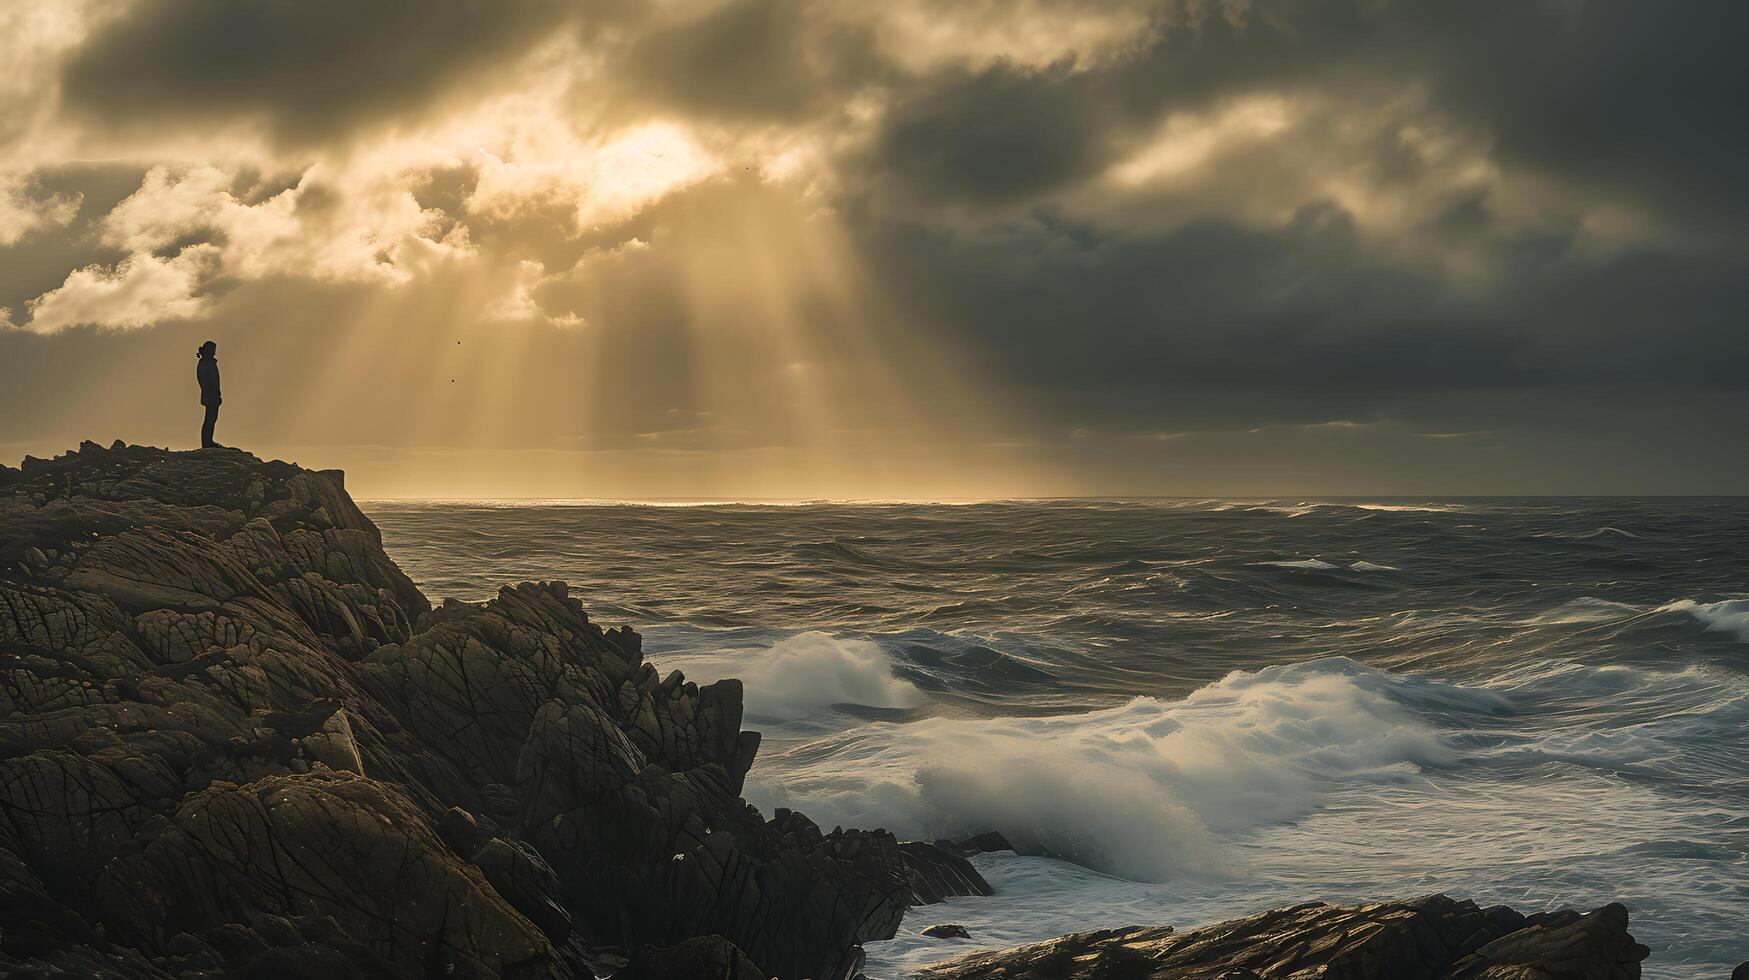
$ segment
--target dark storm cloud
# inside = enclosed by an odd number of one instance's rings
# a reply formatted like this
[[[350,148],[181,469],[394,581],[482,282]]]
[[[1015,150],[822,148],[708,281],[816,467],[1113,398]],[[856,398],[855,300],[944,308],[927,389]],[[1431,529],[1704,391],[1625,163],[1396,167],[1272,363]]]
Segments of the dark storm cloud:
[[[1028,70],[1001,63],[980,72],[951,71],[896,106],[877,145],[880,172],[902,182],[907,191],[925,196],[999,202],[1034,194],[1089,175],[1106,160],[1106,127],[1095,92],[1096,78],[1072,72],[1066,63],[1041,70]]]
[[[1080,390],[1118,398],[1186,384],[1263,385],[1377,395],[1418,388],[1635,384],[1741,385],[1749,369],[1749,339],[1739,323],[1749,304],[1749,277],[1735,252],[1680,255],[1640,250],[1596,264],[1565,261],[1563,243],[1508,241],[1500,247],[1524,258],[1513,278],[1482,294],[1454,289],[1433,274],[1369,249],[1339,209],[1310,207],[1282,230],[1255,230],[1212,219],[1157,236],[1118,239],[1040,214],[1022,231],[972,241],[948,238],[916,225],[871,231],[870,250],[890,278],[916,284],[916,294],[1025,386],[1074,399]]]
[[[1284,230],[1259,232],[1221,221],[1204,221],[1158,237],[1116,240],[1092,229],[1039,214],[1022,230],[975,241],[952,241],[913,225],[876,246],[883,261],[896,265],[891,274],[920,284],[922,294],[1030,386],[1119,392],[1186,383],[1394,386],[1427,382],[1429,375],[1468,380],[1499,373],[1500,340],[1433,317],[1439,283],[1368,257],[1345,216],[1328,208],[1310,208]]]
[[[1259,17],[1240,22],[1215,17],[1168,25],[1138,55],[1092,69],[1080,68],[1072,57],[1041,68],[1000,60],[980,68],[949,68],[902,87],[864,166],[871,175],[892,175],[903,181],[903,190],[928,198],[954,197],[996,203],[1045,194],[1092,175],[1109,165],[1140,133],[1174,111],[1199,110],[1218,98],[1243,94],[1306,73],[1340,55],[1309,43],[1299,32]]]
[[[797,0],[732,0],[698,17],[649,31],[622,51],[616,65],[620,98],[678,108],[690,114],[735,121],[794,120],[819,111],[836,109],[844,92],[879,78],[884,72],[864,32],[814,16]]]
[[[1421,4],[1416,12],[1422,40],[1416,52],[1438,67],[1436,97],[1441,107],[1464,114],[1492,134],[1502,163],[1532,166],[1681,209],[1685,218],[1706,221],[1708,212],[1739,215],[1749,203],[1749,130],[1740,123],[1744,105],[1749,104],[1749,60],[1742,57],[1742,39],[1749,34],[1749,5],[1689,0],[1670,2],[1513,3],[1503,1],[1471,5]]]
[[[1135,56],[1088,69],[1032,68],[999,62],[977,71],[941,71],[902,90],[861,168],[883,195],[992,210],[948,227],[923,210],[863,202],[856,228],[885,281],[906,283],[921,304],[987,356],[1047,414],[1137,425],[1194,411],[1173,393],[1206,385],[1293,392],[1288,421],[1388,416],[1425,390],[1564,390],[1656,387],[1679,405],[1698,387],[1742,387],[1749,378],[1749,262],[1739,216],[1749,205],[1749,130],[1733,121],[1749,101],[1749,62],[1736,50],[1749,18],[1743,5],[1401,0],[1389,3],[1254,4],[1245,18],[1206,17],[1169,26]],[[1429,203],[1434,218],[1407,232],[1429,251],[1460,250],[1491,271],[1478,282],[1457,282],[1441,263],[1416,260],[1396,239],[1365,236],[1338,203],[1307,196],[1290,222],[1274,227],[1209,213],[1165,229],[1129,229],[1067,216],[1057,203],[1120,161],[1165,120],[1259,94],[1334,99],[1329,120],[1289,132],[1266,149],[1285,167],[1313,166],[1328,131],[1356,123],[1393,98],[1420,91],[1426,108],[1470,136],[1506,174],[1535,178],[1554,191],[1542,210],[1509,223],[1487,188],[1458,188]],[[1376,187],[1416,187],[1426,163],[1399,140],[1397,124],[1380,124],[1373,148],[1343,171]],[[1585,210],[1634,207],[1662,230],[1617,247],[1586,251]],[[1204,174],[1203,188],[1273,193],[1268,168]],[[1256,405],[1222,403],[1234,418],[1255,417]]]
[[[1381,101],[1418,85],[1428,87],[1434,109],[1453,114],[1489,137],[1501,161],[1699,211],[1749,204],[1749,130],[1737,120],[1749,98],[1749,60],[1740,56],[1741,39],[1749,34],[1749,6],[1694,0],[1663,3],[1488,0],[1457,4],[1434,0],[1336,0],[1312,5],[1259,0],[1240,15],[1171,19],[1137,54],[1091,70],[1035,69],[999,61],[976,72],[945,71],[901,90],[871,166],[913,177],[924,191],[1004,198],[1003,190],[1041,192],[1085,176],[1126,146],[1124,138],[1174,112],[1198,110],[1217,100],[1259,91],[1336,91]]]
[[[575,7],[563,0],[356,2],[349,0],[200,0],[144,0],[90,37],[64,66],[63,91],[68,105],[114,123],[149,122],[155,125],[214,117],[265,116],[281,135],[296,139],[331,137],[364,120],[412,110],[466,75],[520,52],[562,23]]]

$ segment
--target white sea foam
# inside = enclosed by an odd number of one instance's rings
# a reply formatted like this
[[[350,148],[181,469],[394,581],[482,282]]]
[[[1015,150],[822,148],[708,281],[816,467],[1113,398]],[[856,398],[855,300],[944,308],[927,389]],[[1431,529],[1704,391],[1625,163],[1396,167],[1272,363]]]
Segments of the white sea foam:
[[[837,638],[821,632],[805,632],[777,642],[762,656],[737,661],[733,673],[745,682],[747,711],[753,715],[782,719],[800,717],[840,703],[886,708],[908,708],[923,704],[924,696],[912,683],[894,676],[888,655],[875,643],[865,640]]]
[[[1424,513],[1456,513],[1467,512],[1470,508],[1455,504],[1399,504],[1359,503],[1348,505],[1358,509],[1381,512]]]
[[[1685,804],[1669,778],[1713,786],[1719,774],[1683,767],[1684,744],[1739,745],[1749,709],[1749,686],[1731,674],[1696,668],[1667,671],[1546,661],[1523,665],[1479,688],[1448,685],[1332,660],[1232,676],[1176,704],[1155,706],[1186,735],[1204,736],[1245,751],[1211,758],[1201,785],[1155,766],[1131,766],[1131,779],[1158,783],[1198,825],[1200,857],[1225,875],[1190,875],[1178,866],[1155,882],[1117,880],[1062,862],[1002,853],[974,859],[997,890],[993,897],[959,899],[909,915],[894,941],[870,945],[869,977],[898,978],[946,955],[1029,942],[1073,931],[1134,923],[1193,927],[1314,895],[1332,902],[1366,902],[1411,893],[1439,891],[1536,910],[1627,900],[1642,931],[1705,920],[1713,935],[1731,934],[1731,914],[1705,896],[1735,892],[1745,856],[1730,813],[1711,803]],[[1711,942],[1648,963],[1648,978],[1719,975],[1718,964],[1740,960],[1735,944]],[[918,934],[922,927],[941,920],[965,923],[973,941],[947,948]],[[1259,813],[1247,813],[1244,794],[1209,790],[1227,779],[1243,787],[1251,778],[1276,792]],[[1135,703],[1087,717],[1107,729],[1144,706]],[[1499,738],[1489,719],[1509,715],[1511,736]],[[1628,712],[1611,723],[1599,723],[1601,705]],[[1652,782],[1623,778],[1623,770],[1652,776]],[[1105,801],[1084,798],[1082,813]],[[1297,807],[1292,819],[1269,819]]]
[[[1314,809],[1337,784],[1391,783],[1414,778],[1422,765],[1452,758],[1434,730],[1412,718],[1389,692],[1389,677],[1342,659],[1235,673],[1176,702],[1145,698],[1093,713],[1035,718],[954,719],[937,717],[909,723],[875,723],[794,745],[762,760],[748,784],[749,799],[762,807],[793,806],[827,825],[885,826],[902,836],[929,838],[995,828],[1024,849],[1042,849],[1097,869],[1135,879],[1158,880],[1184,872],[1230,872],[1233,856],[1216,848],[1211,832],[1298,818]]]
[[[1289,517],[1300,517],[1314,513],[1323,505],[1311,502],[1292,503],[1280,502],[1245,501],[1229,501],[1207,508],[1212,512],[1263,512],[1279,514]]]
[[[1659,607],[1658,612],[1687,612],[1704,624],[1707,630],[1734,633],[1739,640],[1749,642],[1749,598],[1737,598],[1714,602],[1700,602],[1684,599]]]

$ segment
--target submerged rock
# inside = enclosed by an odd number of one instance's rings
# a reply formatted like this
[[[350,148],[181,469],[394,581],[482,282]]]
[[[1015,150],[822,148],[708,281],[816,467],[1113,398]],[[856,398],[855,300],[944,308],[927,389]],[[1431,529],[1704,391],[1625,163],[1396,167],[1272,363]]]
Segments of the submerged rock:
[[[971,939],[970,931],[963,925],[956,923],[943,923],[930,926],[921,930],[920,934],[931,938],[954,939]]]
[[[591,976],[596,949],[691,950],[697,937],[716,937],[726,976],[845,977],[861,966],[860,942],[891,937],[919,887],[905,852],[886,831],[821,831],[798,813],[767,819],[737,797],[759,741],[743,730],[739,681],[700,686],[645,662],[636,632],[597,627],[561,582],[507,586],[490,602],[431,604],[383,551],[379,532],[351,501],[335,471],[317,473],[228,449],[185,453],[87,443],[77,453],[0,470],[0,973],[96,976]],[[674,958],[650,953],[632,961],[646,976]],[[933,876],[928,895],[955,894],[951,877]]]
[[[1074,934],[1031,946],[966,956],[924,970],[927,980],[1218,980],[1633,980],[1649,951],[1629,936],[1627,910],[1615,903],[1586,914],[1565,911],[1525,917],[1503,907],[1481,909],[1473,903],[1436,895],[1411,901],[1346,908],[1309,902],[1180,934],[1170,927],[1129,928]]]

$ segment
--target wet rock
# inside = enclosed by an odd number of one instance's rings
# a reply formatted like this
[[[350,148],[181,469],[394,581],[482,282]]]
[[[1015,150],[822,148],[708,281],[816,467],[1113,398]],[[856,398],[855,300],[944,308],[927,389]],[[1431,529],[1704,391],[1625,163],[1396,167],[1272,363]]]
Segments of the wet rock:
[[[987,882],[965,857],[937,845],[925,842],[910,841],[899,844],[912,890],[911,905],[926,905],[938,902],[950,897],[991,895],[993,891]]]
[[[921,934],[932,938],[949,939],[970,939],[971,935],[965,926],[957,923],[942,923],[927,927],[921,930]]]
[[[1512,929],[1474,904],[1437,895],[1406,902],[1344,908],[1309,902],[1180,934],[1170,927],[1133,927],[1070,935],[1044,943],[969,956],[931,967],[921,974],[931,980],[1089,980],[1120,977],[1141,980],[1298,980],[1320,976],[1348,980],[1633,980],[1647,951],[1628,935],[1626,910],[1614,904],[1583,915],[1572,911],[1527,917]]]

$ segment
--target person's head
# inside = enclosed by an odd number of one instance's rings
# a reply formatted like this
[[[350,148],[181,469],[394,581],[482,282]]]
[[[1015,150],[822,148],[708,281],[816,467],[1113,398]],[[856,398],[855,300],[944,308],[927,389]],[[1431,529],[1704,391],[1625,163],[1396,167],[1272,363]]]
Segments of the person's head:
[[[199,357],[213,357],[216,353],[216,342],[209,340],[202,344],[197,353]]]

